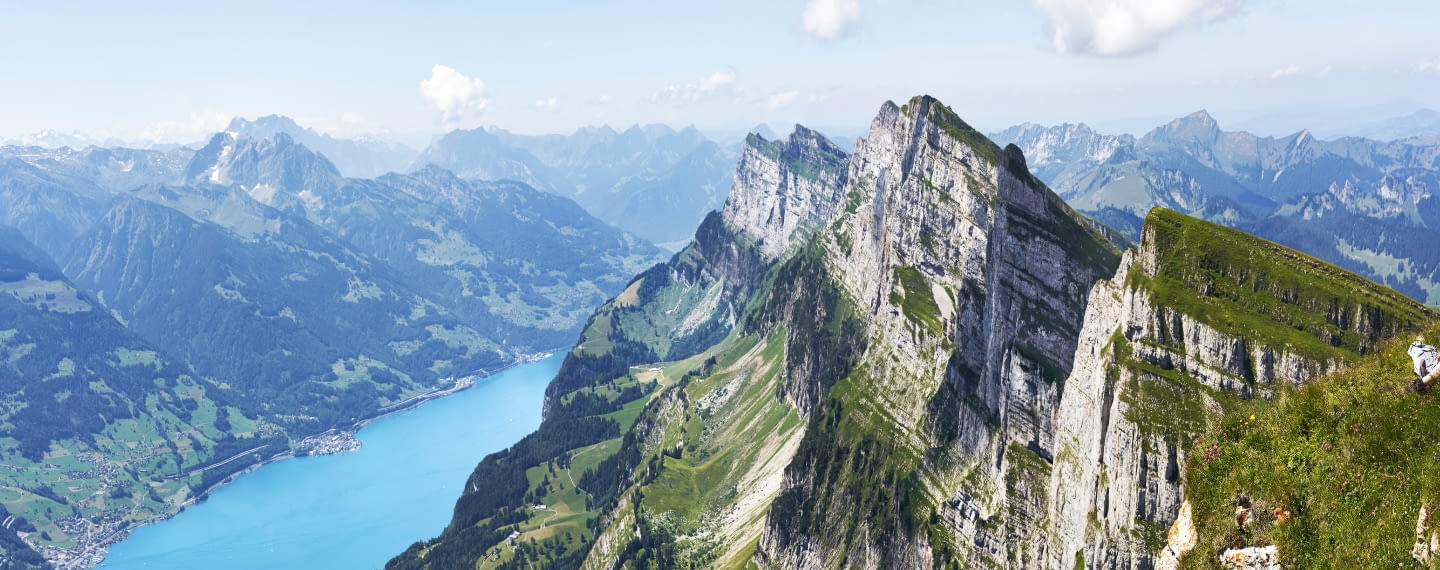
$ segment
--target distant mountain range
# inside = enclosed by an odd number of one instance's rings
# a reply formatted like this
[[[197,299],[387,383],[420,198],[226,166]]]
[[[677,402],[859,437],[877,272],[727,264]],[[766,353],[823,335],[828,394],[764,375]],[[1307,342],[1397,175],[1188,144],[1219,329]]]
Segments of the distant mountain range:
[[[1422,137],[1385,141],[1352,137],[1321,141],[1305,130],[1285,137],[1261,137],[1245,132],[1223,131],[1210,115],[1202,111],[1167,123],[1138,138],[1127,135],[1101,135],[1082,123],[1054,126],[1020,125],[992,135],[999,144],[1014,143],[1024,150],[1035,173],[1076,208],[1138,239],[1141,221],[1151,207],[1165,207],[1244,230],[1315,255],[1389,285],[1414,298],[1433,304],[1440,303],[1440,255],[1427,245],[1440,225],[1440,176],[1440,139]]]
[[[218,133],[199,151],[0,147],[0,229],[0,285],[0,360],[0,443],[0,464],[21,469],[0,471],[0,488],[26,490],[5,503],[34,530],[28,536],[52,562],[69,563],[93,555],[127,526],[178,506],[229,474],[288,450],[306,436],[349,425],[432,391],[452,387],[456,378],[493,370],[569,344],[594,307],[620,291],[631,276],[661,259],[657,247],[592,217],[572,201],[513,181],[465,180],[437,167],[373,178],[345,178],[335,164],[282,131],[261,139],[234,132]],[[234,455],[223,469],[200,469]]]
[[[600,219],[657,243],[686,241],[705,214],[721,205],[733,179],[734,151],[720,147],[691,126],[679,131],[663,125],[647,125],[619,131],[606,127],[581,129],[570,135],[523,136],[496,129],[456,130],[438,139],[415,160],[416,165],[434,164],[466,178],[511,179],[575,200]]]
[[[271,115],[250,119],[235,117],[223,132],[255,140],[268,140],[279,134],[325,157],[341,176],[361,178],[416,171],[433,164],[468,179],[513,180],[574,200],[596,217],[653,242],[677,249],[683,246],[707,212],[719,208],[733,181],[733,166],[744,136],[713,141],[692,126],[677,130],[664,125],[636,125],[622,131],[607,126],[582,128],[568,135],[521,135],[493,127],[453,131],[436,138],[426,149],[418,150],[376,137],[345,139],[317,132],[283,116]],[[29,155],[70,155],[101,151],[120,152],[125,144],[117,140],[98,141],[77,133],[44,132],[14,140],[0,140],[0,146],[27,147]],[[192,150],[172,145],[155,149],[170,151],[177,160],[184,161]],[[752,131],[768,138],[776,138],[769,125],[759,124]],[[854,137],[836,138],[843,149],[853,147]],[[119,176],[113,168],[122,186],[138,176]],[[207,141],[190,146],[204,147]],[[7,154],[22,152],[12,148]]]

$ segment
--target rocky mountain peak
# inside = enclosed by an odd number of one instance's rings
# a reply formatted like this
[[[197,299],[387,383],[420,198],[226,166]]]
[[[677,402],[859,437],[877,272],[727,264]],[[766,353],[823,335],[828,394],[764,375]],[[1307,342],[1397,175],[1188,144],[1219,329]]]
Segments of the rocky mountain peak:
[[[1175,119],[1165,125],[1155,128],[1142,138],[1143,142],[1151,144],[1173,143],[1180,144],[1213,144],[1222,134],[1217,121],[1206,110],[1201,110],[1186,116]]]
[[[272,114],[249,120],[238,116],[232,119],[225,129],[226,132],[246,135],[253,138],[268,138],[278,133],[297,133],[309,130],[300,126],[292,119],[286,116],[276,114]]]
[[[337,168],[323,156],[294,141],[288,133],[278,132],[268,138],[258,139],[223,131],[212,137],[209,143],[194,155],[184,172],[184,179],[191,184],[237,186],[249,193],[251,197],[264,204],[284,208],[296,206],[302,202],[318,205],[319,198],[339,188],[344,182]]]
[[[747,136],[736,171],[735,181],[723,209],[723,221],[730,228],[753,239],[764,256],[771,260],[782,257],[797,239],[831,217],[839,205],[839,193],[845,182],[847,154],[816,131],[797,125],[795,131],[784,140],[771,141],[753,132]]]

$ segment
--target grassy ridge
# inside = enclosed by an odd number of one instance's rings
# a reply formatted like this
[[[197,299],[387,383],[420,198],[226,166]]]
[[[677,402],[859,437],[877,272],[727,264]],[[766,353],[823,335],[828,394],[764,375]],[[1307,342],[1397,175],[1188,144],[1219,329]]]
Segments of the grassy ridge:
[[[1299,388],[1286,388],[1274,402],[1259,400],[1244,403],[1221,420],[1220,427],[1201,437],[1189,457],[1187,495],[1194,505],[1194,519],[1202,540],[1183,562],[1186,568],[1210,568],[1224,548],[1275,544],[1289,568],[1391,568],[1416,566],[1409,555],[1419,510],[1424,504],[1433,510],[1440,499],[1440,393],[1412,394],[1404,389],[1411,375],[1405,351],[1409,338],[1397,338],[1381,345],[1375,354],[1340,373]],[[1236,523],[1233,502],[1241,495],[1252,499],[1255,519],[1243,533]],[[1289,512],[1289,520],[1280,522],[1273,512],[1277,508]],[[1440,338],[1440,329],[1430,329],[1430,338]]]
[[[1129,283],[1152,291],[1156,305],[1172,308],[1225,333],[1244,338],[1265,338],[1268,345],[1285,347],[1317,360],[1337,358],[1348,360],[1373,351],[1375,338],[1388,338],[1432,320],[1435,314],[1407,297],[1321,260],[1235,230],[1158,208],[1147,217],[1144,239],[1157,261],[1153,276],[1132,270]]]

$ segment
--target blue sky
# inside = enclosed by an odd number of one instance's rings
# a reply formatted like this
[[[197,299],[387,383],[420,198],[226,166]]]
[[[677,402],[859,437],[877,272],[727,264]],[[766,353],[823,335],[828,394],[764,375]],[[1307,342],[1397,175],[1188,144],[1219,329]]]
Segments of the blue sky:
[[[978,126],[994,130],[1018,122],[1087,122],[1107,131],[1136,130],[1206,107],[1227,127],[1280,131],[1326,121],[1394,116],[1422,107],[1440,108],[1440,2],[1428,1],[1274,0],[739,0],[709,2],[645,0],[521,2],[468,1],[366,2],[53,2],[6,0],[0,11],[0,138],[52,129],[131,139],[196,140],[238,115],[285,114],[319,130],[347,136],[382,132],[417,143],[451,128],[494,125],[520,132],[568,132],[587,124],[688,123],[715,132],[798,122],[831,130],[862,129],[883,101],[929,92]]]

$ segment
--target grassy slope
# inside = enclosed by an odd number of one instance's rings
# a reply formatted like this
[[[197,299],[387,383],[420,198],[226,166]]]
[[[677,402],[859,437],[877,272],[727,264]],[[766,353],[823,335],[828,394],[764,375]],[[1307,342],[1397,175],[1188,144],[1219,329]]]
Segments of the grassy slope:
[[[1415,395],[1403,390],[1411,375],[1405,351],[1408,338],[1398,338],[1383,345],[1373,355],[1342,372],[1297,389],[1284,390],[1274,402],[1256,400],[1241,405],[1223,419],[1220,428],[1202,436],[1190,457],[1187,494],[1194,506],[1194,518],[1202,540],[1184,561],[1188,568],[1209,568],[1220,551],[1230,547],[1277,544],[1288,568],[1394,568],[1414,565],[1408,553],[1415,538],[1414,525],[1422,504],[1433,508],[1440,496],[1440,457],[1437,453],[1437,436],[1440,432],[1440,398],[1434,393]],[[1256,521],[1243,534],[1236,525],[1232,501],[1242,495],[1253,499]],[[1275,507],[1290,512],[1290,521],[1276,522]],[[1430,329],[1429,337],[1440,338],[1440,329]]]
[[[1154,209],[1146,221],[1146,240],[1159,254],[1154,276],[1148,279],[1139,272],[1131,272],[1132,285],[1140,285],[1153,293],[1156,304],[1178,310],[1224,333],[1244,338],[1264,338],[1267,344],[1285,346],[1301,354],[1318,359],[1338,357],[1348,360],[1373,350],[1376,338],[1388,338],[1434,318],[1434,314],[1405,296],[1342,269],[1299,252],[1235,230],[1162,209]]]
[[[1150,291],[1159,305],[1178,310],[1220,331],[1313,358],[1351,363],[1344,371],[1301,387],[1279,384],[1275,400],[1245,400],[1205,387],[1181,373],[1129,359],[1123,338],[1116,342],[1120,362],[1171,382],[1130,387],[1131,419],[1144,429],[1159,431],[1191,448],[1185,481],[1202,541],[1183,561],[1187,568],[1210,568],[1224,548],[1278,544],[1288,567],[1313,568],[1394,567],[1406,563],[1419,507],[1440,500],[1440,458],[1435,451],[1435,434],[1440,427],[1440,398],[1407,394],[1403,388],[1411,376],[1405,350],[1412,331],[1437,325],[1437,315],[1394,291],[1303,254],[1244,233],[1158,208],[1147,219],[1145,239],[1158,255],[1151,279],[1132,271],[1130,284]],[[1234,520],[1234,501],[1243,495],[1254,500],[1255,522],[1242,534]],[[1289,512],[1291,520],[1277,524],[1274,508]],[[1214,400],[1218,406],[1196,404]]]

